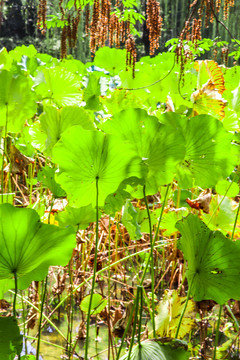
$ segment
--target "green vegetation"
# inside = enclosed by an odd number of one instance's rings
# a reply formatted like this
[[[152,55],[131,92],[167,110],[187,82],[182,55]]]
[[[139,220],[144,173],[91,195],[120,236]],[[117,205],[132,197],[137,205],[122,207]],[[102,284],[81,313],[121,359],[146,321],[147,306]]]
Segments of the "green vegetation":
[[[202,50],[194,48],[183,69],[174,52],[159,53],[156,57],[145,56],[136,61],[134,74],[125,67],[126,50],[103,48],[97,50],[93,63],[84,63],[71,57],[61,60],[38,52],[33,45],[17,47],[9,53],[4,47],[0,52],[0,128],[1,142],[0,245],[0,302],[2,314],[0,318],[0,359],[40,359],[44,333],[50,329],[59,335],[62,342],[50,341],[49,354],[56,348],[68,359],[93,357],[113,359],[187,359],[191,358],[234,359],[239,357],[239,312],[240,290],[238,283],[240,274],[239,221],[239,166],[240,68],[236,65],[232,67],[220,66],[213,60],[195,60],[211,43],[206,39],[202,41]],[[102,357],[98,347],[103,323],[108,326],[108,337]],[[26,345],[33,337],[36,342],[34,355],[23,351],[22,342]],[[93,327],[96,328],[95,355],[89,345]],[[67,323],[67,330],[62,332],[60,327],[62,315]],[[79,316],[77,333],[75,327],[74,316]]]

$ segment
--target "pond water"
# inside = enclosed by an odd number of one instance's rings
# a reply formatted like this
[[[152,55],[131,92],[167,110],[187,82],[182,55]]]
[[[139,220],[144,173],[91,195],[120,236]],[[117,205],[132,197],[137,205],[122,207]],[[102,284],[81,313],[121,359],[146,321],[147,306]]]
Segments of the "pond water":
[[[98,328],[98,337],[97,334],[97,326],[94,324],[90,326],[90,337],[88,353],[91,358],[99,360],[109,360],[108,353],[108,327],[102,323]],[[67,359],[67,357],[62,356],[65,354],[64,350],[48,344],[41,342],[40,353],[42,357],[42,360],[54,360]],[[49,326],[42,332],[41,339],[58,345],[64,347],[66,343],[62,337],[56,330]],[[80,357],[84,357],[85,345],[85,340],[79,340],[76,347],[76,352]],[[78,333],[80,322],[80,316],[74,315],[73,324],[73,339]],[[66,337],[67,331],[67,322],[63,314],[61,322],[56,325]],[[27,346],[28,354],[35,354],[36,343],[31,343],[28,339]],[[30,331],[30,336],[35,336],[36,332],[36,329]],[[77,355],[75,359],[78,359]]]

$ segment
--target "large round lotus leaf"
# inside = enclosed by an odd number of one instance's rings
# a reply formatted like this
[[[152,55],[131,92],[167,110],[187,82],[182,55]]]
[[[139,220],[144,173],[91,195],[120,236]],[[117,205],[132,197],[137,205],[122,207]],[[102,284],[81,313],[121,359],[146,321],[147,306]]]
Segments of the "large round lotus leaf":
[[[60,212],[56,215],[56,219],[59,223],[59,226],[65,227],[70,226],[76,227],[78,231],[78,229],[86,229],[89,224],[90,223],[95,221],[96,219],[96,212],[92,207],[93,206],[89,205],[79,208],[75,208],[68,206],[62,211]],[[100,213],[99,216],[100,218]]]
[[[60,110],[54,106],[48,105],[44,107],[44,112],[41,114],[40,119],[41,126],[43,130],[47,135],[46,146],[47,153],[51,153],[52,148],[57,142],[60,138],[62,133],[68,128],[74,125],[81,125],[85,129],[90,130],[94,130],[93,120],[90,116],[87,111],[82,108],[84,107],[74,106],[67,106]]]
[[[126,54],[126,50],[116,49],[114,48],[104,47],[97,50],[95,56],[94,61],[94,65],[99,66],[99,67],[109,71],[111,74],[116,75],[120,70],[125,69],[126,65],[125,66]]]
[[[233,242],[218,231],[212,231],[195,215],[190,214],[185,218],[175,224],[182,236],[180,243],[180,247],[184,254],[184,257],[188,264],[187,277],[189,285],[192,283],[191,292],[195,301],[209,300],[213,300],[220,304],[223,304],[230,299],[240,299],[240,287],[238,287],[240,275],[240,246],[239,242]]]
[[[213,187],[221,178],[225,178],[231,173],[234,168],[235,162],[235,158],[232,153],[233,149],[233,145],[231,143],[232,135],[226,131],[220,121],[208,115],[201,115],[188,119],[175,114],[168,114],[160,117],[160,121],[167,123],[175,128],[178,128],[179,133],[182,133],[185,139],[186,153],[184,160],[177,166],[177,179],[181,187],[185,189],[197,185],[203,188]]]
[[[13,356],[21,353],[22,347],[22,335],[20,335],[20,331],[18,327],[16,319],[12,317],[0,317],[0,359],[5,360],[12,359],[16,358]]]
[[[145,57],[135,64],[135,76],[133,79],[131,71],[123,71],[119,73],[122,89],[131,88],[137,89],[134,93],[142,102],[144,108],[149,109],[156,110],[158,102],[165,103],[169,94],[171,95],[178,92],[176,84],[178,80],[177,79],[176,72],[170,68],[175,65],[174,54],[169,52],[160,54],[151,61],[150,57]],[[151,84],[155,84],[152,87]]]
[[[140,156],[146,165],[148,170],[146,181],[146,192],[148,195],[156,193],[161,185],[171,182],[175,173],[177,164],[183,159],[185,154],[184,141],[183,137],[178,132],[167,126],[159,123],[157,118],[153,116],[149,116],[145,110],[139,109],[128,109],[114,115],[114,117],[103,124],[104,131],[112,134],[116,137],[120,137],[131,145],[138,156]]]
[[[96,205],[96,183],[98,179],[98,196],[99,206],[103,206],[107,195],[113,193],[117,190],[120,183],[125,179],[132,176],[141,177],[143,168],[141,159],[122,141],[111,135],[106,135],[99,131],[90,131],[84,130],[79,126],[73,126],[65,131],[61,139],[55,146],[53,150],[53,161],[59,164],[60,168],[60,174],[57,181],[62,185],[63,189],[67,192],[70,205],[77,207],[84,206],[90,204]]]
[[[142,342],[140,347],[138,343],[137,345],[133,347],[132,352],[131,350],[130,360],[188,360],[190,356],[190,353],[185,350],[181,348],[175,348],[171,345],[160,345],[155,341],[144,341]],[[127,360],[129,355],[128,352],[127,354],[121,357],[120,360]]]
[[[137,95],[133,92],[127,91],[128,90],[123,90],[115,89],[115,90],[111,92],[111,94],[107,96],[101,97],[99,99],[104,106],[108,111],[108,113],[112,114],[113,115],[123,110],[125,110],[131,108],[139,108],[144,107],[144,105]]]
[[[32,45],[26,46],[24,45],[15,47],[14,49],[9,52],[9,54],[15,61],[20,62],[23,56],[25,56],[29,58],[34,57],[37,55],[37,51],[35,47],[31,44]]]
[[[32,118],[36,112],[36,108],[35,95],[31,89],[32,84],[30,79],[22,75],[14,75],[13,72],[2,70],[0,73],[0,126],[4,126],[7,125],[7,130],[10,132],[20,132],[26,120]]]
[[[53,68],[46,68],[41,71],[39,71],[36,77],[36,92],[41,98],[45,98],[49,99],[59,106],[72,105],[81,103],[82,98],[81,81],[80,77],[74,74],[66,69],[62,67],[57,67]]]
[[[30,282],[34,280],[39,281],[43,279],[46,275],[50,265],[60,265],[65,266],[71,257],[73,249],[75,245],[75,235],[70,230],[62,229],[52,225],[48,225],[41,223],[39,216],[35,210],[22,208],[16,208],[9,204],[4,204],[0,206],[0,246],[1,250],[0,257],[0,279],[12,279],[15,271],[17,275],[19,288],[24,288],[28,286]]]

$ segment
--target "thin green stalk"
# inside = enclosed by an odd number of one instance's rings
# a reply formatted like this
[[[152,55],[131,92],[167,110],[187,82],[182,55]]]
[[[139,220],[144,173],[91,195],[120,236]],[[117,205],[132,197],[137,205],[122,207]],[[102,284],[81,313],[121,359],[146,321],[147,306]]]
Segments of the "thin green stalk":
[[[125,338],[131,323],[134,310],[136,306],[137,302],[138,298],[137,300],[138,292],[137,295],[133,303],[133,306],[130,313],[129,317],[124,333],[122,337],[121,342],[117,355],[116,360],[120,360],[119,359],[121,353]]]
[[[121,233],[119,226],[119,222],[118,221],[116,225],[117,227],[118,233],[119,235],[126,252],[129,254],[130,254],[130,252],[127,245],[126,245]],[[139,273],[139,271],[134,264],[132,260],[132,258],[130,258],[131,265],[135,275],[136,275],[137,281],[140,282]]]
[[[142,321],[143,305],[143,286],[139,286],[140,296],[140,304],[139,317],[138,334],[138,344],[140,348],[141,345],[141,329]]]
[[[85,352],[84,359],[87,360],[88,358],[88,350],[89,334],[90,320],[91,312],[91,308],[94,291],[95,283],[96,279],[97,267],[98,244],[98,220],[99,222],[98,215],[98,182],[99,178],[97,176],[96,178],[96,236],[95,249],[94,264],[94,268],[92,280],[92,284],[90,298],[88,310],[87,321],[86,337],[85,348]]]
[[[239,323],[232,311],[231,307],[227,304],[226,306],[225,304],[226,308],[230,314],[232,318],[233,319],[235,324],[235,328],[238,333],[239,329]]]
[[[22,311],[23,327],[23,337],[24,339],[25,353],[26,351],[25,355],[27,355],[27,346],[26,331],[26,326],[25,319],[26,321],[25,314],[25,305],[23,300],[23,296],[21,300],[22,306]],[[23,292],[24,291],[21,291],[21,295]]]
[[[108,314],[109,314],[107,318],[108,326],[108,359],[110,359],[110,348],[112,347],[112,354],[113,360],[114,360],[115,356],[114,350],[112,346],[112,342],[113,342],[112,337],[110,323],[110,316],[111,298],[111,273],[110,268],[109,266],[108,273],[107,283],[108,287],[108,301],[107,305],[108,309]],[[112,264],[111,263],[111,219],[109,215],[108,239],[108,265]]]
[[[237,212],[235,218],[235,220],[232,232],[231,239],[232,240],[233,240],[236,227],[239,213],[240,207],[240,200],[239,202]]]
[[[155,244],[159,231],[162,218],[164,209],[165,207],[166,202],[169,189],[170,185],[171,184],[168,184],[164,199],[161,210],[161,212],[158,223],[157,228],[155,232],[155,235],[153,241],[153,246],[154,248]],[[140,284],[141,285],[142,285],[144,280],[149,263],[150,259],[150,252],[149,254],[146,263],[146,264],[142,277]]]
[[[221,316],[223,305],[220,305],[218,319],[216,331],[215,340],[214,349],[213,360],[216,360],[216,352],[218,343],[219,335],[219,330],[220,326]]]
[[[2,162],[1,177],[1,186],[2,202],[3,204],[4,184],[4,161],[5,157],[7,162],[7,133],[8,115],[8,104],[6,104],[6,119],[5,132],[3,148]]]
[[[13,315],[16,320],[16,300],[18,288],[17,287],[17,275],[15,270],[14,272],[14,276],[15,286],[15,290],[13,304]]]
[[[128,260],[129,259],[146,251],[149,251],[150,249],[151,248],[147,248],[145,249],[144,249],[135,253],[131,254],[128,256],[118,260],[115,262],[108,265],[97,272],[96,271],[96,275],[99,275],[103,273],[108,270],[108,269],[117,265],[124,261]],[[52,321],[48,318],[51,317],[53,313],[55,313],[58,308],[68,299],[69,295],[66,295],[56,306],[50,314],[49,317],[44,316],[47,322],[48,320],[50,324],[51,322]],[[74,293],[79,289],[89,282],[91,280],[92,280],[94,275],[91,275],[80,284],[76,287],[73,289],[73,293]],[[164,247],[166,245],[161,243],[162,244],[156,245],[155,244],[154,248]],[[65,336],[63,335],[62,335],[63,337]]]
[[[41,342],[46,344],[57,348],[63,350],[65,350],[65,347],[61,346],[57,344],[53,343],[50,342],[45,340],[41,340]],[[26,339],[33,340],[35,341],[39,339],[37,338],[32,336],[26,335],[25,334]]]
[[[177,339],[180,329],[180,328],[182,321],[184,315],[187,307],[191,292],[192,285],[195,277],[195,275],[194,275],[191,281],[188,291],[187,296],[184,307],[181,314],[178,325],[177,330],[175,335],[175,339]]]
[[[46,277],[43,285],[43,282],[42,285],[42,291],[41,308],[39,321],[38,332],[38,338],[37,345],[36,356],[36,360],[39,360],[40,345],[41,339],[41,327],[43,315],[44,303],[46,294],[47,286],[47,277]]]
[[[51,222],[51,214],[54,204],[55,199],[56,198],[52,197],[51,204],[50,203],[50,208],[48,216],[48,224],[52,223]]]
[[[66,337],[64,335],[52,321],[44,314],[43,313],[43,318],[52,326],[65,341],[67,341]],[[40,310],[32,303],[27,299],[22,296],[23,295],[17,294],[17,297],[21,298],[25,302],[35,309],[36,311],[40,312]],[[15,293],[14,291],[10,290],[7,291],[11,293],[14,295]]]
[[[147,210],[149,225],[149,233],[151,250],[150,250],[151,270],[151,282],[152,302],[152,315],[153,335],[154,339],[156,337],[155,320],[155,311],[154,292],[155,283],[154,270],[154,259],[153,255],[154,247],[152,233],[151,214],[150,214],[146,193],[145,184],[143,187],[143,192],[145,204]]]
[[[209,225],[216,212],[221,205],[225,198],[233,182],[231,182],[226,191],[224,195],[219,203],[214,210],[208,221],[207,225]]]
[[[71,267],[72,263],[72,258],[69,263],[68,270],[70,282],[70,297],[68,305],[68,314],[67,318],[68,322],[68,330],[67,334],[68,344],[68,352],[69,360],[71,357],[71,347],[72,341],[73,323],[73,296],[72,292],[73,288],[73,283]]]
[[[134,339],[136,331],[137,320],[138,316],[139,300],[139,296],[141,287],[139,286],[137,286],[137,291],[135,307],[135,312],[133,326],[132,332],[132,336],[128,352],[128,356],[127,360],[130,360],[132,348],[134,343]]]

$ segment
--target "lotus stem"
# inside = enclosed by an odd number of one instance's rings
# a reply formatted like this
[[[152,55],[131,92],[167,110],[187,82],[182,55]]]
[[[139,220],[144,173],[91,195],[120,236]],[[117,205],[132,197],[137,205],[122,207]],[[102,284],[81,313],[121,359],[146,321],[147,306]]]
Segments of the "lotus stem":
[[[98,220],[99,222],[98,215],[98,182],[99,178],[97,175],[96,180],[96,235],[95,248],[93,276],[92,279],[92,284],[90,297],[88,310],[87,321],[86,337],[85,348],[85,352],[84,359],[87,360],[88,358],[88,350],[89,334],[90,322],[91,312],[91,308],[94,291],[95,283],[96,279],[97,267],[98,244]]]
[[[149,209],[146,193],[145,184],[143,187],[143,192],[145,204],[147,210],[149,225],[150,247],[151,245],[150,256],[149,254],[151,261],[151,282],[152,302],[152,317],[153,331],[153,335],[154,339],[156,337],[155,320],[155,311],[154,292],[154,287],[155,289],[154,282],[154,260],[153,256],[154,248],[152,233],[151,215]],[[144,280],[145,272],[144,274],[140,285],[142,285],[142,281]],[[148,267],[148,261],[145,268],[146,270]]]
[[[137,320],[138,315],[139,301],[139,297],[141,286],[137,286],[137,292],[135,306],[134,305],[135,310],[134,323],[133,322],[132,336],[130,344],[128,353],[128,357],[127,360],[130,360],[131,353],[134,342],[134,338],[136,330]],[[131,321],[131,318],[130,319]]]
[[[138,344],[140,348],[141,346],[141,327],[142,321],[143,305],[143,286],[139,286],[140,296],[140,304],[139,317],[138,334]]]
[[[232,240],[233,240],[236,227],[239,213],[240,207],[240,200],[239,202],[237,212],[235,218],[235,220],[232,232],[231,239]]]
[[[16,269],[14,272],[15,289],[14,295],[13,306],[13,315],[16,320],[16,301],[18,288],[17,287],[17,278]]]
[[[215,341],[214,345],[214,349],[213,360],[216,360],[216,352],[218,343],[219,335],[219,330],[220,326],[221,316],[223,305],[220,305],[218,319],[216,331]]]
[[[41,339],[41,327],[43,315],[43,311],[45,298],[47,289],[47,275],[45,279],[45,280],[42,285],[42,291],[41,308],[39,321],[38,332],[38,338],[37,345],[36,356],[36,360],[39,360],[40,345]]]
[[[180,328],[182,321],[184,315],[187,307],[191,292],[192,285],[195,277],[195,273],[194,276],[193,276],[188,290],[187,297],[185,302],[184,307],[181,314],[178,325],[177,330],[175,335],[175,339],[177,339],[180,329]]]
[[[137,292],[137,295],[134,301],[133,306],[131,310],[127,324],[123,335],[121,340],[121,344],[118,351],[117,355],[116,360],[118,360],[120,356],[123,344],[124,344],[124,340],[128,331],[130,325],[132,320],[133,313],[137,303],[138,299],[137,300],[138,294]]]

